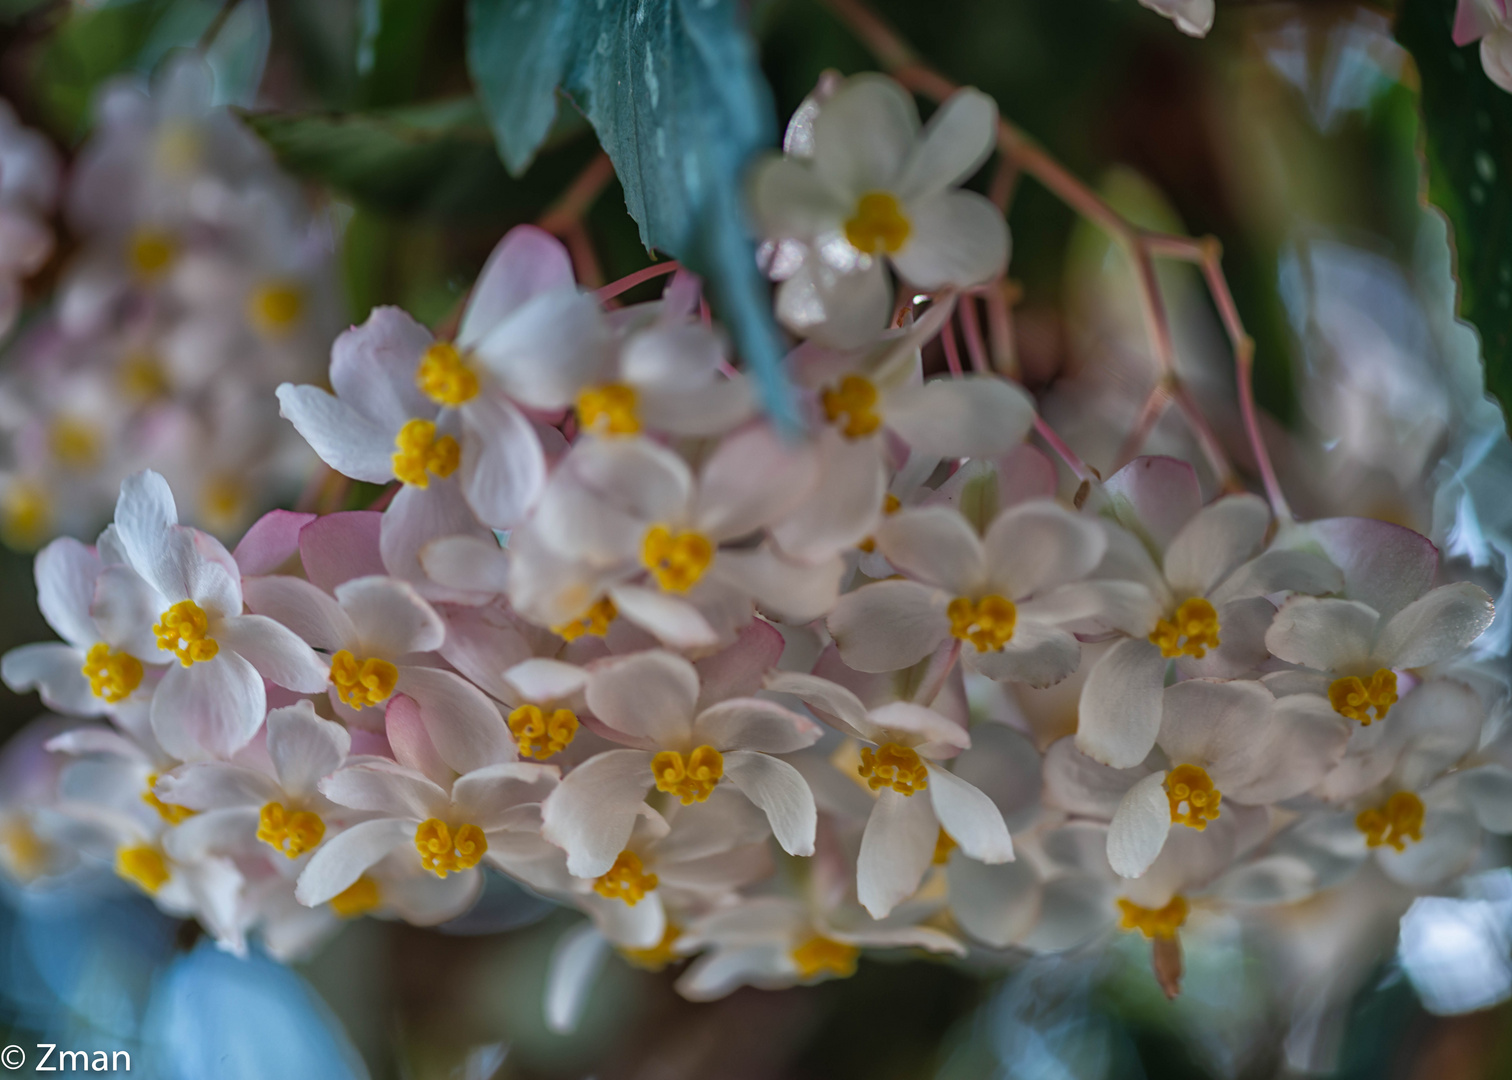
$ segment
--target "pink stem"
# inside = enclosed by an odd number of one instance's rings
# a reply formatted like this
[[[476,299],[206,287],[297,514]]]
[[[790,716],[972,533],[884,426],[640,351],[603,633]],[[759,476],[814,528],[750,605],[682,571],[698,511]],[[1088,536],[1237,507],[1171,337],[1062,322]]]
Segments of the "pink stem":
[[[1137,456],[1144,445],[1154,427],[1158,422],[1170,400],[1170,396],[1164,383],[1157,382],[1146,399],[1134,427],[1122,447],[1115,464],[1115,471]]]
[[[1093,481],[1098,479],[1096,474],[1061,438],[1048,424],[1043,418],[1036,413],[1034,423],[1036,431],[1080,480]]]
[[[621,278],[598,289],[596,295],[601,300],[611,299],[638,285],[657,277],[676,272],[681,267],[678,262],[672,260],[655,264]]]
[[[985,373],[990,370],[985,343],[982,336],[981,325],[974,298],[970,294],[963,296],[958,315],[974,372]]]
[[[953,377],[960,378],[963,374],[961,359],[955,339],[952,321],[947,321],[939,335],[943,347],[948,368]]]

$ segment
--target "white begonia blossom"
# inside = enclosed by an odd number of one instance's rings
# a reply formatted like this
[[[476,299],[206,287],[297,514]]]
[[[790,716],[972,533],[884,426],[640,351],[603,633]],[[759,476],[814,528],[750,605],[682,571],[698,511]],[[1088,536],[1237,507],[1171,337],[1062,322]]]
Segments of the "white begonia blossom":
[[[1215,13],[1215,0],[1140,0],[1141,5],[1172,20],[1180,31],[1192,37],[1205,37],[1212,27]]]
[[[1330,593],[1342,587],[1343,576],[1328,560],[1313,552],[1277,548],[1261,551],[1271,516],[1263,500],[1249,494],[1223,497],[1203,508],[1191,466],[1170,459],[1141,457],[1108,480],[1112,515],[1129,530],[1110,526],[1108,558],[1099,572],[1142,583],[1155,598],[1157,616],[1113,646],[1090,672],[1082,692],[1076,745],[1085,754],[1120,769],[1141,763],[1154,744],[1161,722],[1162,691],[1170,659],[1182,674],[1228,677],[1250,674],[1268,658],[1263,638],[1276,610],[1265,597],[1282,592]]]
[[[57,153],[41,134],[21,125],[7,102],[0,101],[0,338],[9,332],[21,308],[21,281],[42,268],[54,249],[54,236],[46,220],[57,199],[60,167]]]
[[[264,616],[244,614],[239,570],[231,555],[211,536],[177,524],[177,512],[172,493],[161,475],[147,470],[124,481],[113,528],[123,559],[132,571],[126,603],[111,595],[124,575],[107,570],[98,587],[96,618],[109,606],[139,636],[155,608],[157,621],[149,626],[158,650],[179,661],[168,666],[152,697],[151,718],[154,735],[165,750],[179,759],[228,758],[252,739],[267,713],[263,678],[297,692],[318,692],[327,686],[326,665],[292,630]],[[143,580],[157,593],[144,612],[135,578]]]
[[[993,100],[973,88],[956,91],[921,129],[915,102],[897,82],[883,75],[863,74],[848,79],[803,122],[812,124],[812,139],[801,140],[802,152],[769,159],[755,168],[751,195],[759,227],[769,240],[795,242],[801,261],[787,269],[777,297],[777,316],[791,331],[837,345],[861,344],[887,327],[893,301],[885,264],[889,263],[914,287],[931,290],[980,284],[1003,272],[1009,256],[1008,230],[1001,211],[987,198],[956,186],[976,172],[993,148],[998,114]],[[800,144],[789,138],[790,151]]]
[[[1459,47],[1480,40],[1480,59],[1486,75],[1503,90],[1512,92],[1512,15],[1504,0],[1458,0],[1453,28],[1453,43]]]
[[[606,736],[639,748],[603,752],[574,767],[545,803],[543,837],[567,851],[569,871],[576,877],[597,878],[609,872],[627,845],[650,788],[688,804],[705,802],[721,782],[729,781],[766,814],[778,843],[790,854],[807,855],[813,851],[817,814],[812,794],[797,770],[779,757],[812,745],[822,734],[813,722],[771,701],[750,696],[709,693],[723,681],[701,680],[699,670],[684,658],[662,651],[648,651],[602,661],[591,667],[585,694],[586,704]]]
[[[882,918],[915,892],[935,855],[941,830],[972,859],[987,864],[1002,864],[1015,858],[1012,841],[1000,809],[980,790],[944,767],[942,763],[972,745],[965,727],[929,708],[906,701],[895,701],[869,710],[851,690],[818,676],[777,671],[766,682],[768,690],[795,695],[824,719],[862,742],[858,774],[877,795],[863,835],[857,867],[857,897],[874,918]],[[917,798],[927,788],[928,798]]]
[[[826,621],[846,663],[860,671],[879,672],[908,667],[955,637],[967,666],[992,678],[1025,682],[1038,687],[1053,685],[1074,671],[1080,660],[1080,645],[1069,627],[1100,623],[1110,615],[1119,626],[1118,607],[1149,608],[1149,601],[1137,584],[1081,582],[1103,559],[1107,534],[1096,520],[1067,511],[1050,499],[1026,501],[1001,513],[981,536],[958,511],[941,506],[901,510],[883,520],[875,535],[878,548],[907,579],[871,583],[841,597]]]

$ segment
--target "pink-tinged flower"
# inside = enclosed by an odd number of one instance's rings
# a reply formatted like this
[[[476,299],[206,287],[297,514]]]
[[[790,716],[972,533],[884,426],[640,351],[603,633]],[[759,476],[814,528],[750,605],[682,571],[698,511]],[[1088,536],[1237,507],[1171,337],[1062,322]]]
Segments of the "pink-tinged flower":
[[[1463,46],[1479,39],[1481,62],[1488,77],[1502,89],[1512,92],[1512,17],[1505,0],[1458,0],[1453,30],[1453,44]]]

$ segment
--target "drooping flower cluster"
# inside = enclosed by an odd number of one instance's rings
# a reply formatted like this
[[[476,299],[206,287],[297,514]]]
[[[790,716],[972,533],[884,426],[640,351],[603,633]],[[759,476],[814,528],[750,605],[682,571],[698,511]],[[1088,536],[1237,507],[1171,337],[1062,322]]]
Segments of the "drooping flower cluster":
[[[212,75],[202,60],[185,56],[168,64],[149,93],[131,80],[109,85],[98,98],[96,127],[70,167],[65,189],[57,192],[57,159],[40,137],[0,121],[0,321],[7,324],[19,305],[6,275],[34,271],[53,249],[46,222],[54,197],[61,197],[70,246],[53,294],[30,314],[9,349],[0,389],[0,540],[30,550],[55,534],[90,535],[104,522],[123,477],[149,465],[171,477],[190,520],[222,536],[243,528],[263,509],[297,494],[311,463],[308,452],[278,419],[270,391],[282,380],[314,376],[336,327],[329,244],[293,182],[279,173],[264,146],[223,107],[212,107]]]
[[[1145,456],[1061,499],[1055,466],[1026,440],[1036,416],[1029,394],[995,373],[924,379],[923,353],[962,294],[1002,273],[1007,230],[949,185],[979,163],[996,120],[978,94],[947,102],[920,136],[907,98],[889,81],[848,81],[799,116],[794,154],[759,171],[755,195],[777,251],[792,244],[786,284],[809,340],[788,358],[807,433],[780,433],[758,413],[719,328],[699,318],[698,281],[679,271],[657,301],[616,308],[578,287],[564,247],[530,226],[507,234],[477,280],[454,340],[440,339],[400,310],[382,307],[335,342],[327,389],[288,382],[277,390],[284,415],[333,470],[392,489],[382,511],[264,515],[232,550],[181,520],[168,479],[149,471],[126,478],[112,523],[92,546],[60,538],[37,556],[39,603],[63,641],[24,647],[4,658],[4,681],[85,722],[47,721],[46,747],[67,761],[6,802],[0,842],[16,875],[43,882],[102,861],[170,911],[194,916],[229,949],[255,931],[276,954],[297,955],[364,913],[434,925],[466,912],[495,872],[588,916],[562,947],[547,1011],[564,1028],[608,945],[645,967],[696,956],[678,984],[693,999],[852,974],[864,949],[1059,951],[1128,931],[1152,939],[1157,974],[1174,993],[1182,928],[1218,914],[1242,917],[1337,886],[1369,861],[1406,890],[1441,888],[1473,862],[1485,832],[1512,832],[1512,773],[1483,745],[1498,695],[1466,651],[1493,619],[1491,599],[1477,584],[1448,580],[1433,544],[1405,527],[1350,517],[1298,523],[1244,492],[1206,496],[1191,464]],[[911,297],[894,316],[889,266]],[[1046,694],[1072,707],[1046,720]]]

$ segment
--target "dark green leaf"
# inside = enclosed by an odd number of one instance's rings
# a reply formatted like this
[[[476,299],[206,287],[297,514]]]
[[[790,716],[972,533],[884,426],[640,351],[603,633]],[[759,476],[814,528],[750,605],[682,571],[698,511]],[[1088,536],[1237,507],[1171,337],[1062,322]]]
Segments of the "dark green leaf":
[[[1460,314],[1480,332],[1485,363],[1487,387],[1507,411],[1512,405],[1512,183],[1512,95],[1494,85],[1482,70],[1476,45],[1456,47],[1451,38],[1455,0],[1405,0],[1398,15],[1396,38],[1414,55],[1420,78],[1430,201],[1449,216],[1460,292]]]

